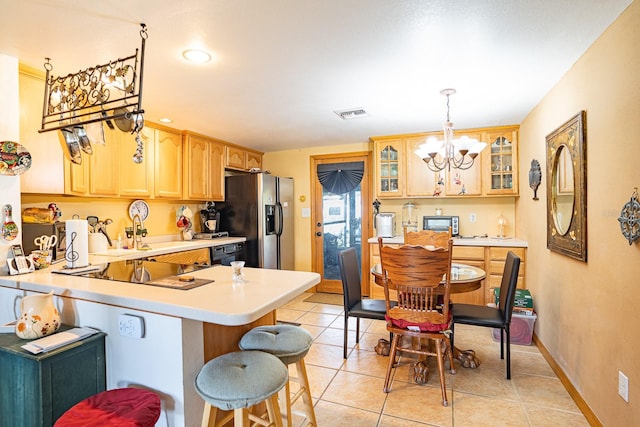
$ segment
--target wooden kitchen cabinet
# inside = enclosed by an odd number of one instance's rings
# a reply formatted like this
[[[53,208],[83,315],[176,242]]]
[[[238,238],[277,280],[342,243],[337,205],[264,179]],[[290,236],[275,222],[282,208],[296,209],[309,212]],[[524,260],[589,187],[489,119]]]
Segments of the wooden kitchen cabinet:
[[[120,133],[120,137],[118,153],[119,181],[119,195],[123,197],[138,198],[148,198],[153,195],[154,175],[154,157],[155,131],[152,127],[146,126],[140,131],[140,136],[143,142],[143,161],[140,163],[135,163],[132,159],[137,147],[136,139],[134,134],[128,134]]]
[[[261,169],[262,165],[262,153],[255,151],[232,145],[226,145],[225,156],[225,168],[230,169],[242,170],[247,171],[253,168]]]
[[[518,277],[517,287],[519,288],[526,289],[525,277],[526,257],[526,248],[516,247],[488,247],[487,268],[487,275],[489,283],[485,291],[485,300],[487,303],[494,302],[494,293],[492,289],[500,287],[507,254],[509,251],[513,251],[521,260]]]
[[[392,136],[390,137],[372,137],[371,139],[374,143],[375,186],[376,190],[376,196],[379,198],[400,198],[406,196],[404,176],[405,162],[405,153],[404,140],[402,136]]]
[[[84,196],[88,195],[95,196],[114,197],[118,196],[119,183],[118,164],[119,136],[115,133],[121,131],[107,129],[105,125],[105,144],[92,144],[92,154],[82,153],[82,164],[76,164],[67,159],[64,159],[65,194]]]
[[[20,176],[21,193],[61,194],[65,193],[65,186],[63,162],[68,162],[64,157],[61,142],[62,137],[59,131],[41,133],[37,132],[41,127],[44,90],[44,75],[39,71],[20,65],[19,70],[20,125],[20,143],[28,149],[32,158],[32,164],[30,170]]]
[[[400,198],[424,198],[443,197],[447,198],[497,196],[512,196],[518,194],[518,175],[517,142],[518,126],[499,127],[458,130],[454,130],[454,138],[467,136],[489,144],[476,159],[472,167],[466,170],[454,169],[434,172],[429,169],[427,164],[414,153],[420,144],[424,143],[429,136],[442,137],[442,132],[434,132],[400,135],[378,136],[370,138],[374,145],[376,197],[381,199]]]
[[[506,126],[508,127],[494,128],[485,132],[483,141],[487,142],[488,146],[482,154],[487,165],[484,169],[485,177],[485,184],[484,193],[488,195],[517,195],[519,191],[518,178],[518,126]]]
[[[105,338],[105,333],[98,333],[82,340],[45,353],[32,354],[20,347],[29,341],[20,339],[14,334],[0,334],[0,397],[0,412],[3,426],[38,427],[50,427],[66,411],[77,403],[106,389]]]
[[[155,129],[154,174],[154,197],[164,199],[171,199],[175,200],[182,199],[183,193],[182,176],[183,178],[183,153],[182,134],[172,129],[154,125]]]
[[[212,200],[217,201],[224,200],[224,172],[223,161],[225,150],[225,145],[215,140],[190,132],[185,132],[183,136],[184,152],[184,174],[183,178],[184,186],[184,198],[192,200]]]

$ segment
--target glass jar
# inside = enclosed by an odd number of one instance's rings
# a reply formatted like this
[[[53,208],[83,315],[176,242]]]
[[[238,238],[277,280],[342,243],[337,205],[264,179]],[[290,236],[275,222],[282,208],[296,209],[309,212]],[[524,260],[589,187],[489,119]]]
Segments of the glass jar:
[[[407,232],[412,231],[418,231],[418,221],[417,206],[412,202],[408,202],[403,205],[402,212],[402,225],[404,229],[405,227]]]

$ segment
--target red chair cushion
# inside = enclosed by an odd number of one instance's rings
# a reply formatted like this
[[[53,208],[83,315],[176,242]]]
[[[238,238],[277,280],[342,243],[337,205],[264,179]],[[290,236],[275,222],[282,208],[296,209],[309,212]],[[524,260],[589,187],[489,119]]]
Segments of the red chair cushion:
[[[161,405],[159,397],[151,391],[133,388],[122,388],[107,391],[94,395],[76,404],[62,415],[53,426],[56,427],[107,426],[130,427],[153,427],[160,417]]]
[[[403,329],[409,329],[408,326],[417,326],[421,332],[438,332],[450,329],[451,316],[451,312],[449,312],[449,318],[448,323],[436,324],[429,322],[422,322],[418,323],[412,322],[402,319],[392,319],[387,315],[385,315],[386,320],[391,322],[393,326]]]

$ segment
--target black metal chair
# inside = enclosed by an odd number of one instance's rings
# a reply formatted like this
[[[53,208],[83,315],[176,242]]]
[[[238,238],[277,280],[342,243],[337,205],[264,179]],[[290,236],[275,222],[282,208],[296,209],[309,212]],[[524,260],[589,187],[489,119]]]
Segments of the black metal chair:
[[[511,380],[510,357],[510,326],[517,283],[520,264],[520,258],[510,251],[507,255],[500,289],[499,302],[498,307],[491,307],[478,305],[458,303],[453,303],[451,310],[453,318],[452,331],[453,333],[455,324],[466,324],[470,325],[501,329],[501,359],[504,359],[505,337],[506,335],[506,375],[507,379]],[[451,342],[453,347],[455,334],[452,333]]]
[[[358,263],[356,249],[354,248],[348,248],[339,252],[339,263],[343,287],[344,305],[344,358],[347,359],[348,325],[349,317],[356,317],[356,343],[359,343],[360,331],[360,318],[380,320],[385,320],[386,308],[385,300],[373,299],[362,299],[360,268]]]

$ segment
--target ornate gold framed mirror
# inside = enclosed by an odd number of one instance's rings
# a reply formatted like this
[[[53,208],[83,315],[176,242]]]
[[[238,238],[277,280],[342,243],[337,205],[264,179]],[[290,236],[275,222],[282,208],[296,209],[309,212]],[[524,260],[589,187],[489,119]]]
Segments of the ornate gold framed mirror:
[[[587,240],[586,179],[586,111],[581,111],[546,137],[547,147],[547,248],[551,250],[585,262],[587,258]]]

